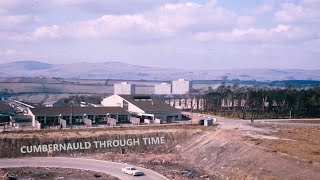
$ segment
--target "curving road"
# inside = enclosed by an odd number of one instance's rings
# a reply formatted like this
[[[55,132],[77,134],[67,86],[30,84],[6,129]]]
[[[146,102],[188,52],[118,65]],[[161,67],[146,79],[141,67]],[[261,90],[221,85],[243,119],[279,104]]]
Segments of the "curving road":
[[[146,180],[168,180],[167,178],[160,174],[154,171],[140,167],[134,166],[146,174],[143,176],[132,177],[132,176],[122,173],[121,168],[128,166],[133,166],[122,163],[119,163],[99,160],[89,159],[76,158],[58,157],[31,157],[29,158],[20,158],[4,159],[0,159],[0,168],[26,167],[54,167],[67,168],[82,169],[94,171],[104,173],[106,173],[118,178],[123,179],[129,180],[133,179]]]

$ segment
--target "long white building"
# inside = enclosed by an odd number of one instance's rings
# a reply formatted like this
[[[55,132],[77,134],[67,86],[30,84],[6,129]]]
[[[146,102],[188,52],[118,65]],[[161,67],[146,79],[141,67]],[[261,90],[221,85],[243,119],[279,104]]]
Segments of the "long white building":
[[[171,88],[172,90],[171,86],[172,88],[171,84],[166,83],[162,83],[160,84],[156,84],[155,86],[155,90],[154,94],[161,95],[165,95],[170,94],[172,93]]]
[[[130,84],[126,82],[122,82],[121,84],[114,84],[114,94],[130,95],[136,94],[135,93],[135,86],[134,84]]]
[[[185,94],[189,92],[191,88],[191,84],[190,81],[187,81],[183,79],[179,79],[178,81],[172,81],[172,94]]]
[[[105,97],[101,103],[101,104],[106,107],[111,107],[116,106],[121,107],[126,110],[133,114],[141,119],[142,123],[144,119],[148,119],[153,120],[158,119],[163,123],[172,123],[178,120],[181,120],[181,110],[175,108],[167,104],[161,100],[157,98],[152,97],[148,95],[113,95],[106,98]]]

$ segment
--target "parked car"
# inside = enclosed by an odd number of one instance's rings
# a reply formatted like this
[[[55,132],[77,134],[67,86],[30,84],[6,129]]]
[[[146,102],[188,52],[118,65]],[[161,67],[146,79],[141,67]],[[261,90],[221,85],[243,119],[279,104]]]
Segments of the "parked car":
[[[126,174],[128,174],[134,176],[144,175],[145,174],[134,167],[124,167],[126,168],[122,168],[122,172]]]

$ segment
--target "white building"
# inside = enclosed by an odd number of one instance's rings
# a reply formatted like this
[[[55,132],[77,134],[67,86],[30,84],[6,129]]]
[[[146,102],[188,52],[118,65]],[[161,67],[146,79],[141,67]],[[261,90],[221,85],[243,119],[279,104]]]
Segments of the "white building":
[[[154,94],[162,95],[171,94],[171,84],[166,83],[162,83],[160,84],[156,84],[155,86],[155,90]]]
[[[134,84],[130,84],[126,82],[122,82],[121,84],[114,84],[114,94],[118,94],[129,95],[135,94],[135,86]]]
[[[44,102],[42,105],[46,107],[64,107],[65,106],[62,102],[56,101],[46,101],[48,102]]]
[[[179,79],[178,81],[172,81],[172,94],[185,94],[189,92],[191,88],[191,84],[190,81],[187,81],[183,79]]]
[[[205,110],[206,105],[206,101],[204,98],[194,97],[180,97],[176,98],[170,98],[165,100],[165,104],[166,103],[178,109],[187,110]]]
[[[181,119],[181,110],[175,108],[167,104],[161,100],[147,95],[113,95],[103,99],[104,100],[100,103],[104,106],[108,107],[117,106],[121,107],[137,117],[141,119],[139,120],[144,123],[145,119],[152,120],[157,120],[157,119],[161,121],[161,123],[171,123]]]

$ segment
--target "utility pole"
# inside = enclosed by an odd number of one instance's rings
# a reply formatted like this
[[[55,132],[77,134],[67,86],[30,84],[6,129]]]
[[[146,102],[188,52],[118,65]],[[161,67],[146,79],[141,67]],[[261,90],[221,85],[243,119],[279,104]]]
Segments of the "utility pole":
[[[71,124],[74,124],[72,123],[73,117],[73,103],[71,106]]]
[[[69,120],[69,122],[72,129],[73,123],[72,125],[73,115],[73,104],[71,104],[71,116]]]
[[[289,113],[289,119],[292,119],[292,110],[290,110]]]

